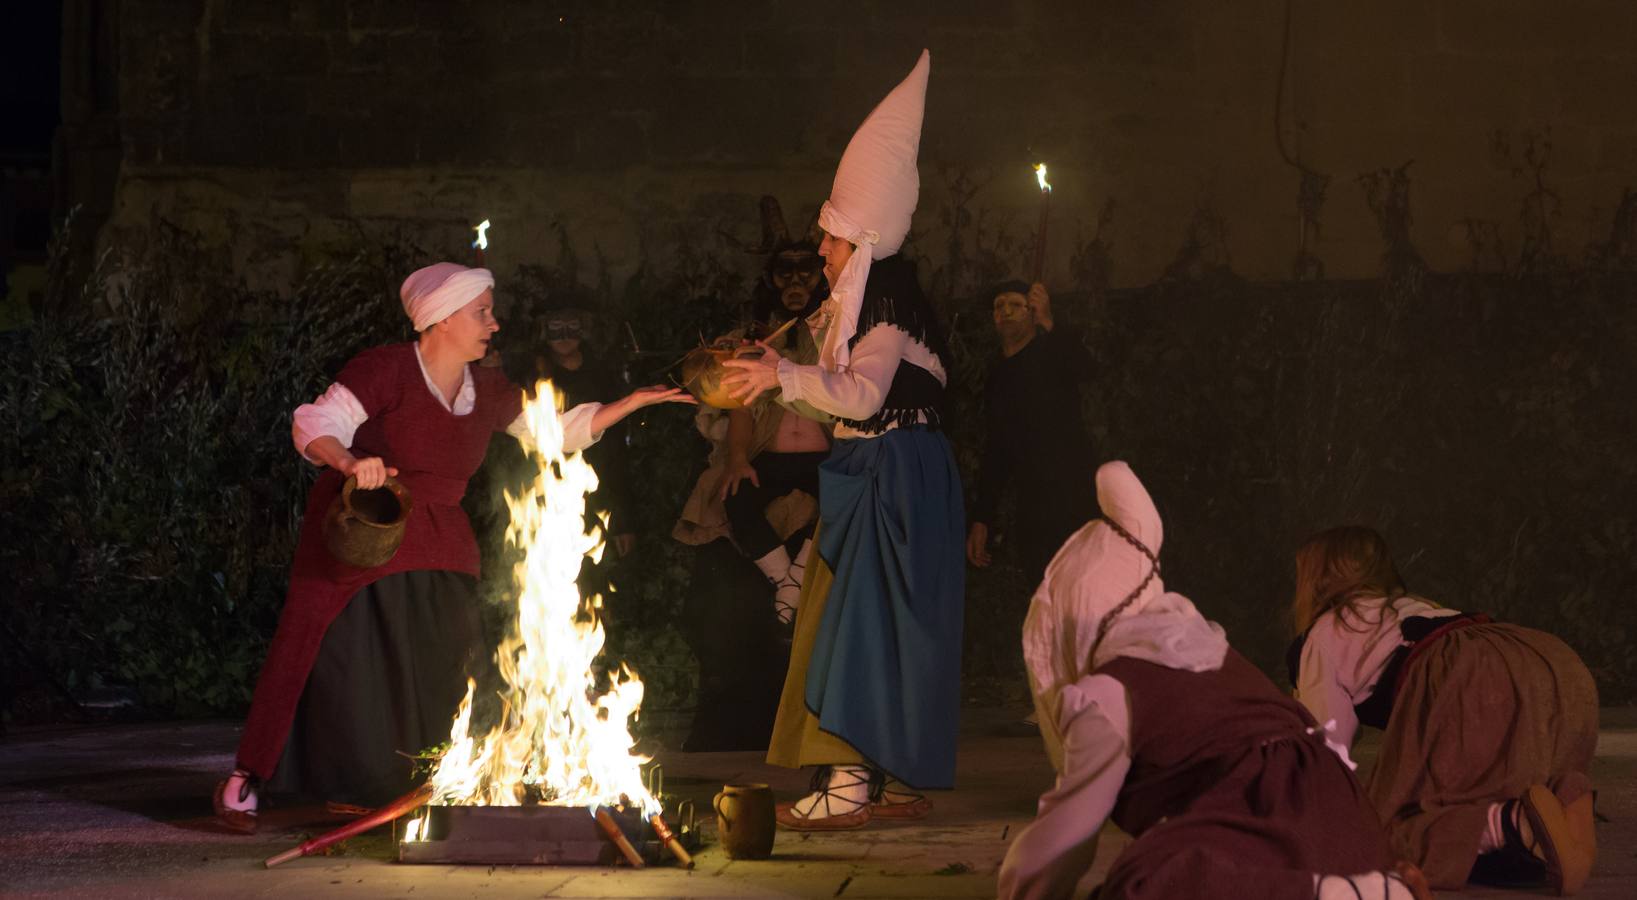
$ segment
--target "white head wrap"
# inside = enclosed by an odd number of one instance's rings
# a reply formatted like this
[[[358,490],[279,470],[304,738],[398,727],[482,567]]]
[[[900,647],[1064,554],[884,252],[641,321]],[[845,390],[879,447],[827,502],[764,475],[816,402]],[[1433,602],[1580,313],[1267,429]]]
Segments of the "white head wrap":
[[[484,268],[470,268],[449,262],[441,262],[417,270],[406,278],[400,289],[400,297],[406,314],[410,317],[417,332],[421,332],[459,310],[486,290],[495,287],[492,273]]]
[[[1157,559],[1163,542],[1163,524],[1149,494],[1126,462],[1114,461],[1101,465],[1096,474],[1097,496],[1105,518],[1093,520],[1071,535],[1052,560],[1033,598],[1024,628],[1023,649],[1042,722],[1054,717],[1061,689],[1117,657],[1131,657],[1186,671],[1211,671],[1221,666],[1229,646],[1221,626],[1204,618],[1187,598],[1167,591],[1149,555],[1126,539],[1108,522],[1115,522]],[[1116,614],[1115,610],[1141,585],[1142,589],[1130,604]],[[1115,614],[1100,643],[1097,635],[1110,614]],[[1048,751],[1056,753],[1055,733],[1047,732]]]
[[[820,365],[833,370],[846,364],[850,356],[848,343],[855,333],[871,262],[898,252],[908,232],[918,198],[919,184],[917,160],[931,55],[924,49],[911,73],[885,97],[860,126],[842,155],[829,199],[821,207],[818,222],[827,233],[857,246],[826,300],[831,326],[820,354]]]

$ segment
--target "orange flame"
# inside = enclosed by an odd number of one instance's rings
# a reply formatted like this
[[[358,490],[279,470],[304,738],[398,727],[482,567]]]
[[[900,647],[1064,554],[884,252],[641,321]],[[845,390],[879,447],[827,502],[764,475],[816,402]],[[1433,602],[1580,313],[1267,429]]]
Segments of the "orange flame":
[[[597,487],[597,476],[580,454],[562,452],[561,395],[543,381],[523,412],[534,441],[540,469],[520,496],[505,495],[511,516],[506,540],[523,552],[514,574],[518,594],[515,619],[496,652],[497,668],[506,686],[500,691],[503,719],[482,738],[469,734],[474,685],[471,681],[453,722],[449,747],[432,774],[433,804],[516,806],[535,796],[552,805],[590,807],[620,803],[622,796],[641,806],[646,814],[659,811],[660,803],[648,792],[640,769],[650,758],[635,753],[628,723],[637,713],[643,697],[643,683],[622,663],[606,691],[598,695],[594,664],[603,650],[605,633],[599,619],[602,597],[581,598],[576,583],[584,557],[600,560],[604,545],[602,527],[585,528],[585,495]],[[405,837],[420,835],[420,825],[413,822]]]

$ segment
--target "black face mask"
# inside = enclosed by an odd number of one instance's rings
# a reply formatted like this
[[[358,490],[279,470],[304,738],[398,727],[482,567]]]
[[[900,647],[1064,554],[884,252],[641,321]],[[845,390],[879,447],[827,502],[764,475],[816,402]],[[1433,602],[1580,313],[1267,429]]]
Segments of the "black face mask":
[[[769,276],[776,281],[795,277],[805,277],[821,271],[824,264],[822,257],[814,256],[804,256],[797,259],[779,258],[774,260],[769,268]]]
[[[552,318],[546,322],[546,337],[548,341],[581,339],[582,335],[582,323],[577,319],[564,319]]]

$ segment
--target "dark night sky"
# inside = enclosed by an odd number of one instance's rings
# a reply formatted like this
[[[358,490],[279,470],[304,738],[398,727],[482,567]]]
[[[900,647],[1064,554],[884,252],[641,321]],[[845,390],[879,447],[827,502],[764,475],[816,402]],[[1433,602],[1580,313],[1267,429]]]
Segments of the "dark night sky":
[[[28,2],[9,5],[5,13],[5,25],[0,30],[0,124],[0,160],[48,158],[54,129],[59,121],[59,105],[61,5],[55,2]]]

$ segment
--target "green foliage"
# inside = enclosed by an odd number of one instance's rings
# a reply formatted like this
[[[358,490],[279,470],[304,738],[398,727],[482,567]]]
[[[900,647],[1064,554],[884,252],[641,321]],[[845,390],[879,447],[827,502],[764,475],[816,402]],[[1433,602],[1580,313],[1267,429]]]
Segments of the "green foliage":
[[[244,704],[281,604],[310,470],[290,449],[289,409],[321,391],[335,368],[358,346],[393,338],[401,316],[386,306],[388,273],[401,266],[379,254],[310,270],[285,297],[253,292],[209,272],[188,271],[185,261],[200,257],[184,235],[165,229],[145,256],[114,272],[104,268],[86,287],[84,302],[59,305],[25,327],[0,335],[0,499],[6,511],[0,536],[0,564],[13,581],[7,667],[17,668],[21,653],[72,692],[111,683],[136,687],[147,706],[186,712],[233,710]]]

